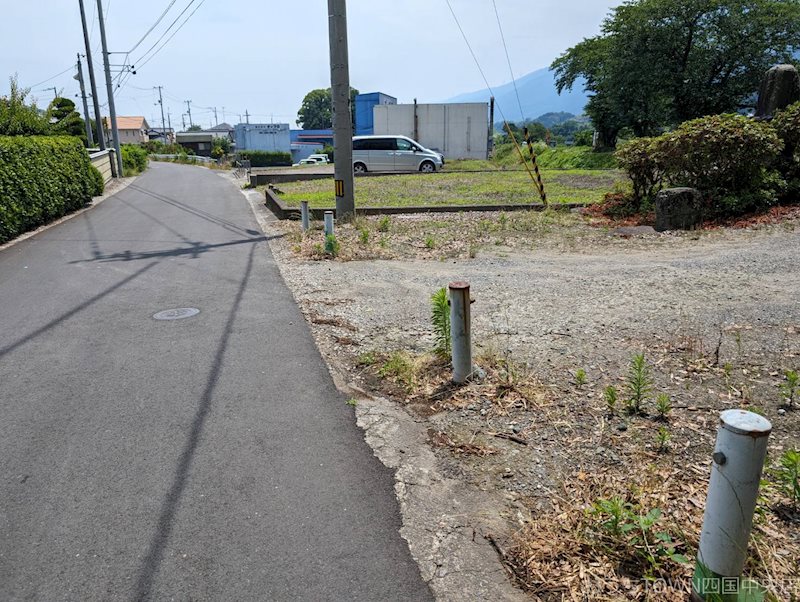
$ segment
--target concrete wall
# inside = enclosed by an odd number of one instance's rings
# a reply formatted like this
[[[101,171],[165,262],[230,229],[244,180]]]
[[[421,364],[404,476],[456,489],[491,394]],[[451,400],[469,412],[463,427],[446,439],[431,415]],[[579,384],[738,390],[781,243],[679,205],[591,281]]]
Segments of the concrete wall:
[[[291,153],[291,144],[289,124],[236,124],[235,129],[235,142],[237,150],[257,150]]]
[[[489,111],[487,103],[460,103],[458,104],[420,104],[416,106],[418,125],[417,141],[425,147],[442,152],[447,159],[484,159],[488,157],[488,149]],[[378,105],[373,108],[374,116],[374,135],[404,135],[415,139],[414,116],[414,104],[402,104],[400,105]]]
[[[115,153],[113,149],[106,149],[108,150],[90,152],[90,160],[93,166],[97,168],[103,176],[104,181],[107,185],[113,177],[112,161],[115,161]]]
[[[140,130],[118,129],[121,144],[141,144],[148,141],[149,137],[145,130]]]

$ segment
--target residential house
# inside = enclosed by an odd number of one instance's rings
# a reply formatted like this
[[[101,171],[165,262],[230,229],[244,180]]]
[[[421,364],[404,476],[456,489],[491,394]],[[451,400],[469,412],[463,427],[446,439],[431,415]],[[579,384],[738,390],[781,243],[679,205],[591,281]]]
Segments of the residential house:
[[[175,143],[175,131],[171,128],[165,128],[155,127],[148,130],[149,141],[157,140],[165,143],[166,144],[171,144]]]
[[[229,142],[234,142],[235,137],[234,134],[234,127],[227,123],[224,122],[211,128],[202,131],[206,133],[211,133],[215,138],[219,138],[226,137],[231,141]]]
[[[214,135],[207,132],[178,132],[176,136],[178,144],[193,152],[196,155],[201,156],[210,157],[213,146]]]
[[[143,116],[117,116],[117,122],[120,144],[143,144],[149,140],[148,132],[150,127]]]

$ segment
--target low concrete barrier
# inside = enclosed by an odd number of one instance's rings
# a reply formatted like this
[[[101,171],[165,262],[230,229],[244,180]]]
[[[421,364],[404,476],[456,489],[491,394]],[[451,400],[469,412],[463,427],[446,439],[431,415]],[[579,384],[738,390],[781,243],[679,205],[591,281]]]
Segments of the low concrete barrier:
[[[115,151],[114,149],[99,150],[95,149],[89,149],[89,155],[91,163],[94,167],[98,169],[103,177],[104,183],[107,184],[115,177],[116,166]]]
[[[504,211],[506,212],[523,210],[542,211],[548,207],[541,203],[533,203],[529,204],[437,205],[389,207],[356,206],[356,215],[390,215],[428,213],[450,213]],[[265,192],[266,196],[266,205],[280,220],[291,219],[296,220],[301,218],[301,211],[299,207],[291,207],[285,204],[276,193],[268,188]],[[587,207],[589,203],[559,203],[550,205],[549,208],[561,211],[567,211]],[[327,208],[309,208],[309,213],[312,218],[318,220],[323,219],[326,211],[332,211],[333,207]]]

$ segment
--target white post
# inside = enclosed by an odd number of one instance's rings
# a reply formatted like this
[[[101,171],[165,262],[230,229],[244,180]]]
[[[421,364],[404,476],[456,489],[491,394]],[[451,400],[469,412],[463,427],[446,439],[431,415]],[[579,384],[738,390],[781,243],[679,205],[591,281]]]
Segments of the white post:
[[[747,599],[745,589],[752,587],[751,594],[755,594],[757,585],[739,582],[746,560],[750,533],[768,441],[772,426],[768,420],[760,415],[742,410],[728,410],[721,413],[713,459],[709,488],[692,591],[692,599],[698,601],[713,600],[730,601]]]
[[[301,217],[302,231],[305,232],[309,230],[310,226],[308,201],[301,201]]]
[[[452,363],[453,369],[453,381],[458,384],[466,382],[473,372],[472,362],[471,343],[470,286],[468,282],[461,281],[449,283]]]
[[[334,235],[334,211],[325,211],[324,216],[324,232],[326,237],[330,235]]]

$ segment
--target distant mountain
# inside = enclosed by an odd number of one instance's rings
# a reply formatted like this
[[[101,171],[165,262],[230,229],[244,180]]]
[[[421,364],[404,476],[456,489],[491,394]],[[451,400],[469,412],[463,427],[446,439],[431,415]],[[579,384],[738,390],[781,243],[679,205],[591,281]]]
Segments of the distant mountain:
[[[572,91],[564,91],[560,96],[556,91],[554,76],[550,69],[543,68],[516,79],[525,119],[531,120],[542,114],[565,112],[581,115],[588,98],[583,91],[583,80],[577,80]],[[494,88],[496,103],[509,121],[517,122],[521,121],[519,108],[512,82]],[[489,90],[483,90],[461,94],[447,100],[446,102],[488,102],[491,95]],[[495,118],[501,119],[500,111],[496,109]]]

